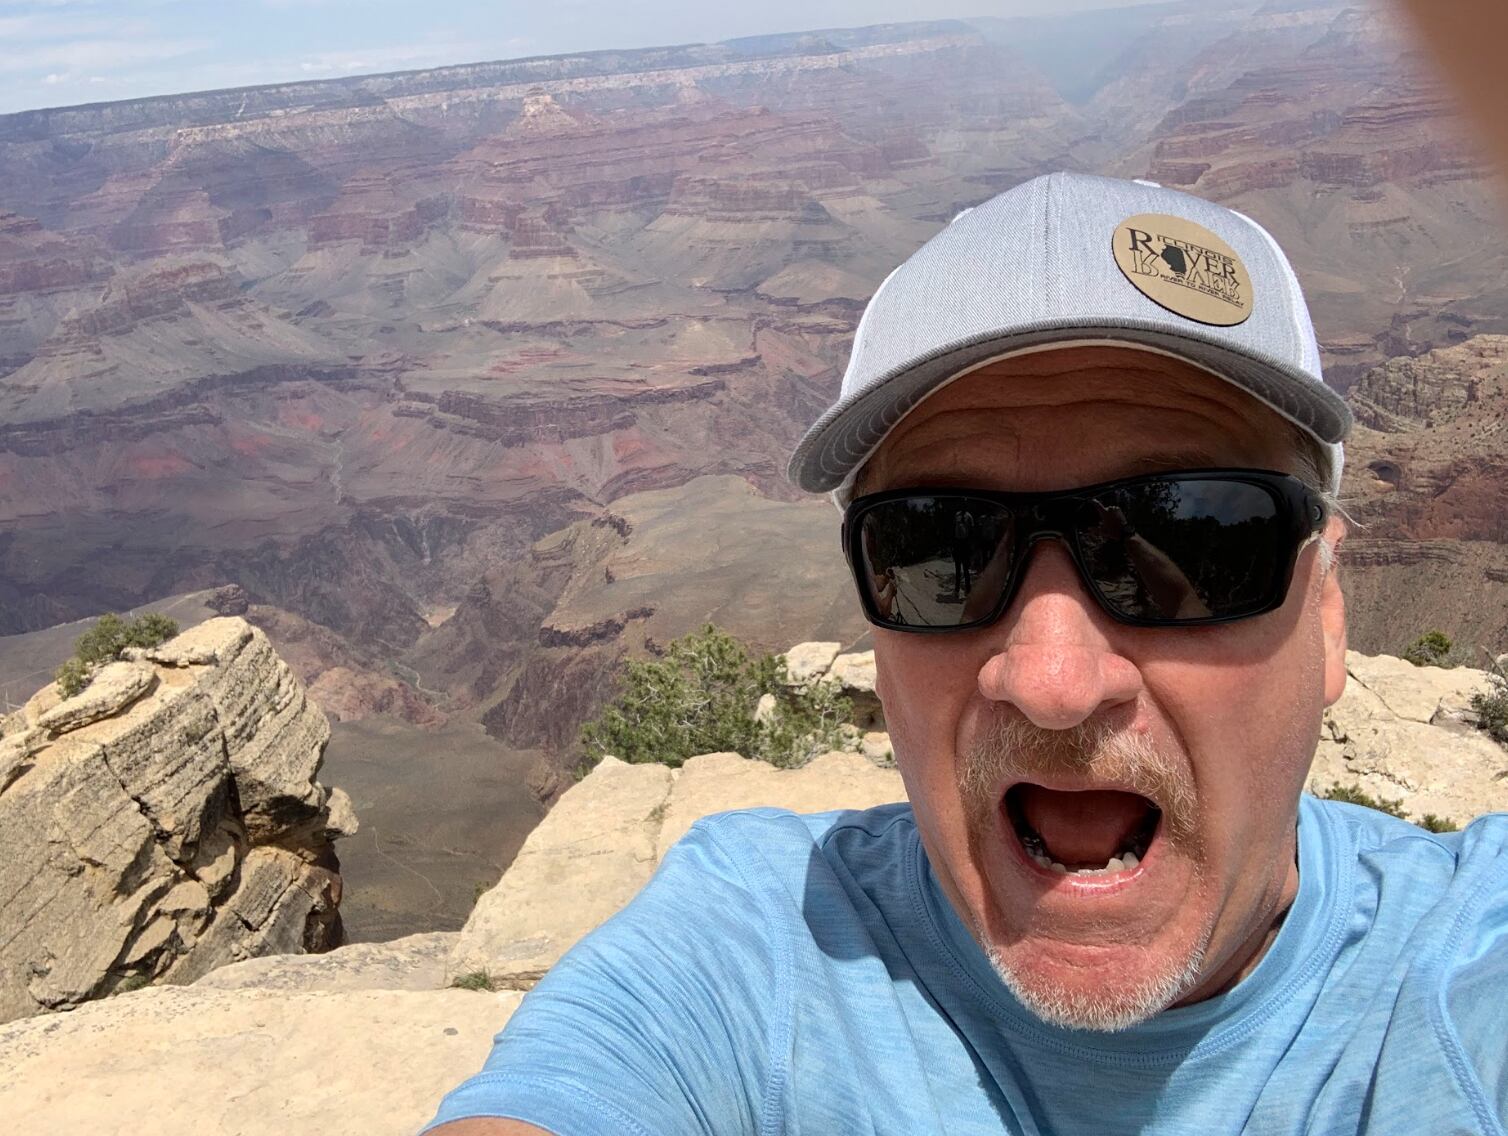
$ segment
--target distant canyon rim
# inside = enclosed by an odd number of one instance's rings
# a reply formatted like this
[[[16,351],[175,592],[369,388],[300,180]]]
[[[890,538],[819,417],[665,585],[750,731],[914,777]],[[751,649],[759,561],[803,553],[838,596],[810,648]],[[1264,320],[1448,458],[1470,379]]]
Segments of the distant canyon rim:
[[[67,652],[67,636],[42,629],[144,604],[233,604],[265,631],[337,724],[328,755],[335,784],[349,777],[362,823],[347,870],[356,938],[460,925],[475,883],[491,882],[564,781],[580,723],[610,695],[614,665],[712,619],[760,648],[864,636],[837,551],[831,504],[801,497],[782,477],[789,447],[835,392],[859,312],[885,273],[960,210],[1042,171],[1073,169],[1149,178],[1227,203],[1262,221],[1292,255],[1314,312],[1329,380],[1351,398],[1358,420],[1343,497],[1360,524],[1345,549],[1353,647],[1386,653],[1437,627],[1467,648],[1508,649],[1508,207],[1435,77],[1382,7],[1311,0],[1215,1],[1052,18],[908,24],[520,61],[36,111],[0,117],[0,636],[0,669],[44,672]]]

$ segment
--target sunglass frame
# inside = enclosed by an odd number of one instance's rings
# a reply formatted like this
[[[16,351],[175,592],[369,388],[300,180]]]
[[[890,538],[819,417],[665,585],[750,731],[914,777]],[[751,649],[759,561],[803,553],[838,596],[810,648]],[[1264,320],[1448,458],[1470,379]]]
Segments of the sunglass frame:
[[[976,630],[997,622],[1008,608],[1020,586],[1032,547],[1041,539],[1056,538],[1064,545],[1084,586],[1101,609],[1117,622],[1136,627],[1179,628],[1216,625],[1249,619],[1280,608],[1287,598],[1299,552],[1325,524],[1327,512],[1323,498],[1297,478],[1277,471],[1245,468],[1213,467],[1120,478],[1070,490],[1015,493],[951,486],[912,486],[869,494],[853,499],[844,510],[841,532],[843,550],[858,591],[866,620],[882,629],[915,634],[942,634]],[[1095,495],[1136,485],[1167,482],[1218,481],[1256,485],[1271,493],[1287,523],[1288,548],[1281,564],[1280,584],[1261,606],[1233,614],[1177,619],[1132,617],[1114,609],[1090,574],[1072,518]],[[882,616],[865,568],[860,542],[864,515],[880,504],[916,497],[940,497],[973,499],[1018,510],[1010,573],[991,611],[979,619],[952,625],[898,624]],[[1038,515],[1034,523],[1019,523],[1033,511]]]

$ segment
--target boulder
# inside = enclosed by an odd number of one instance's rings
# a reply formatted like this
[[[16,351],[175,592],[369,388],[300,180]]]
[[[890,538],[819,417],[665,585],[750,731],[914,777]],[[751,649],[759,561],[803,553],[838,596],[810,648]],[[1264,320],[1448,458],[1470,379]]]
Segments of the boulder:
[[[863,735],[860,745],[860,752],[871,761],[878,765],[886,767],[894,767],[895,763],[893,749],[888,732],[870,731]]]
[[[248,594],[241,585],[232,583],[216,588],[210,597],[205,602],[206,606],[221,616],[244,616],[249,609],[250,603]]]
[[[1309,790],[1322,795],[1337,784],[1359,790],[1379,800],[1398,801],[1411,819],[1418,820],[1429,814],[1462,825],[1481,813],[1508,809],[1508,751],[1471,726],[1465,708],[1471,693],[1488,688],[1485,672],[1462,668],[1416,667],[1400,659],[1384,656],[1370,657],[1351,652],[1347,654],[1348,685],[1340,700],[1325,712],[1321,736],[1308,781]]]
[[[608,756],[578,784],[566,792],[527,839],[499,883],[479,899],[451,955],[447,972],[451,979],[484,971],[497,987],[528,989],[577,939],[617,911],[649,880],[656,863],[656,840],[673,778],[673,770],[658,764],[629,764]]]
[[[19,711],[25,727],[0,743],[0,1020],[67,1007],[143,980],[184,984],[227,962],[269,953],[326,949],[339,941],[339,875],[331,841],[356,823],[347,797],[329,794],[314,777],[330,727],[263,635],[239,618],[216,618],[130,660],[104,666],[80,696],[63,700],[52,683]]]
[[[884,730],[883,709],[875,690],[876,676],[875,654],[873,650],[837,655],[825,676],[836,683],[852,702],[854,724],[865,730]]]
[[[150,1133],[154,1136],[199,1136],[204,1133],[268,1136],[329,1132],[359,1133],[363,1136],[410,1136],[432,1117],[441,1096],[480,1068],[495,1033],[509,1018],[521,995],[457,990],[305,992],[195,986],[145,989],[82,1006],[68,1014],[25,1019],[0,1026],[0,1113],[11,1136],[60,1136],[67,1133]]]
[[[791,647],[783,656],[789,680],[793,686],[803,687],[824,676],[838,655],[842,645],[835,642],[806,642]]]
[[[659,765],[630,765],[609,757],[564,795],[529,838],[499,884],[482,896],[462,932],[446,968],[449,980],[483,972],[496,987],[529,988],[578,939],[614,913],[647,882],[662,855],[701,815],[767,804],[806,812],[865,807],[904,798],[898,773],[880,768],[860,754],[835,752],[818,757],[800,769],[784,770],[728,752],[696,756],[675,771]]]
[[[151,666],[131,661],[111,662],[100,668],[80,693],[63,701],[38,717],[38,726],[52,733],[62,733],[118,713],[150,690],[157,682],[156,672]]]

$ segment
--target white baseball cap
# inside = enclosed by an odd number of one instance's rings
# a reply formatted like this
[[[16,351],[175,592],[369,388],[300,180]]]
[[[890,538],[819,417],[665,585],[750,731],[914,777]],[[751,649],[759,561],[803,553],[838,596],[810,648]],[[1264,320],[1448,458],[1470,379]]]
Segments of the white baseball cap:
[[[1049,347],[1096,343],[1132,346],[1180,357],[1242,388],[1313,436],[1329,452],[1329,489],[1338,489],[1351,412],[1339,395],[1324,383],[1312,322],[1295,274],[1276,242],[1264,229],[1242,213],[1154,183],[1057,172],[1027,181],[959,215],[886,278],[869,302],[859,324],[838,399],[805,434],[789,462],[788,477],[806,491],[828,491],[845,504],[858,471],[900,419],[930,394],[967,371],[992,360]]]

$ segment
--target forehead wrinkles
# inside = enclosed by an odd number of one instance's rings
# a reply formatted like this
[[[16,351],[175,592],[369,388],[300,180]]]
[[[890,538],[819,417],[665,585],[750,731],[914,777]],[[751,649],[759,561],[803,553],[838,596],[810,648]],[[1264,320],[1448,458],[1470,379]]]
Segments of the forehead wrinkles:
[[[1118,352],[1153,360],[1154,365],[1087,365],[1066,361],[1049,368],[1037,357],[1007,361],[965,376],[923,402],[900,422],[866,466],[859,484],[866,492],[877,482],[895,484],[897,476],[908,471],[940,476],[986,466],[997,471],[1017,467],[1038,448],[1049,458],[1067,444],[1093,439],[1097,448],[1129,457],[1171,449],[1181,454],[1208,451],[1212,463],[1289,465],[1282,418],[1254,398],[1218,378],[1177,362],[1134,352]],[[1036,361],[1030,373],[1013,374],[1013,364]]]

